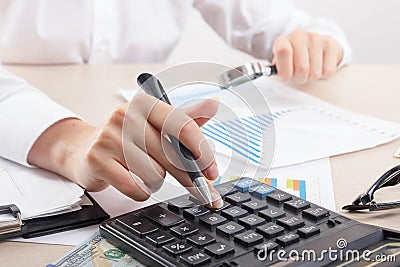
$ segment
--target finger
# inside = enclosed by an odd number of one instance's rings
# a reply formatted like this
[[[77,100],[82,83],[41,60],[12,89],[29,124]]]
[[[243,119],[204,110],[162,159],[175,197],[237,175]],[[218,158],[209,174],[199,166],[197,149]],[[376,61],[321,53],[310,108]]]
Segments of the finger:
[[[307,35],[300,31],[291,35],[289,39],[291,44],[293,48],[293,79],[295,83],[303,84],[307,82],[309,74],[310,62],[309,58],[308,45]]]
[[[102,191],[108,187],[109,186],[108,182],[105,181],[101,179],[92,177],[91,179],[79,180],[75,182],[77,183],[88,191],[91,192],[98,192]]]
[[[215,209],[218,209],[223,207],[224,202],[221,196],[218,192],[213,186],[209,186],[213,202],[212,201],[211,207]]]
[[[141,102],[137,102],[142,113],[149,123],[153,125],[157,130],[163,134],[170,134],[178,138],[193,154],[200,169],[209,173],[209,178],[217,178],[218,174],[214,159],[214,155],[207,141],[196,122],[183,112],[180,110],[175,109],[171,106],[152,97],[140,97]],[[205,170],[210,167],[210,170]]]
[[[158,191],[164,183],[164,179],[166,174],[165,168],[156,160],[152,158],[152,156],[148,154],[134,144],[129,145],[129,141],[127,146],[125,142],[124,150],[124,154],[128,169],[142,180],[145,185],[149,188],[152,193]]]
[[[135,200],[139,201],[143,201],[149,198],[150,194],[150,190],[146,189],[146,185],[140,183],[139,179],[134,179],[127,169],[118,162],[114,160],[112,160],[107,163],[107,168],[103,170],[103,172],[105,179],[108,183],[127,196]]]
[[[316,34],[312,34],[310,38],[310,43],[308,53],[309,51],[309,57],[310,67],[309,71],[308,80],[317,80],[321,78],[323,73],[323,56],[324,52],[323,47],[323,39],[320,35]]]
[[[218,110],[219,104],[219,99],[215,98],[211,99],[208,99],[188,108],[182,109],[184,113],[185,113],[195,121],[200,127],[210,120],[213,116],[214,117]]]
[[[141,179],[150,188],[155,191],[159,189],[164,181],[165,173],[165,169],[159,164],[145,153],[135,144],[126,137],[129,137],[129,132],[123,132],[123,129],[131,129],[133,124],[136,130],[141,136],[143,133],[139,131],[145,127],[139,125],[144,125],[144,119],[139,115],[131,119],[125,115],[126,113],[126,108],[124,107],[116,110],[111,116],[109,120],[99,133],[95,145],[91,148],[96,148],[97,154],[109,155],[126,169],[131,171]]]
[[[340,57],[341,59],[340,52],[340,46],[337,46],[332,42],[328,40],[326,43],[323,54],[323,77],[326,78],[332,76],[336,71],[338,62],[340,62]]]
[[[283,81],[287,81],[292,77],[293,73],[293,50],[289,40],[285,37],[282,36],[277,38],[273,45],[274,62],[275,62],[278,71],[278,75]]]
[[[212,99],[208,99],[198,104],[188,108],[184,109],[184,112],[196,122],[200,126],[204,125],[207,122],[217,113],[220,101],[217,97]],[[210,165],[204,165],[208,167],[203,170],[203,172],[207,178],[213,180],[218,178],[219,174],[217,164],[214,158]]]
[[[169,172],[175,177],[180,177],[179,180],[182,185],[194,196],[204,204],[209,204],[205,202],[205,201],[201,196],[196,187],[194,187],[193,183],[186,172],[183,172],[178,169],[173,169]],[[209,206],[216,209],[220,208],[223,206],[223,202],[222,198],[218,192],[213,186],[211,183],[208,183],[208,187],[210,191],[212,197],[212,201],[211,205],[207,205]]]
[[[217,165],[215,161],[215,156],[213,152],[207,139],[203,135],[199,127],[195,121],[185,114],[185,118],[182,118],[181,123],[179,121],[180,112],[174,110],[166,120],[163,128],[175,127],[174,126],[175,123],[180,124],[180,128],[178,134],[180,142],[186,147],[190,150],[198,166],[207,177],[211,179],[216,179],[219,175]]]
[[[171,173],[171,169],[179,169],[182,173],[178,176],[174,176],[179,182],[179,177],[183,176],[182,174],[187,171],[184,167],[180,158],[170,142],[161,135],[151,124],[146,122],[144,118],[140,117],[144,121],[141,123],[130,123],[131,119],[127,117],[124,127],[124,145],[133,142],[154,160],[158,163],[155,165],[161,166],[166,169]],[[203,174],[210,180],[218,178],[218,171],[215,161],[207,168],[203,169]],[[217,170],[214,174],[212,168],[216,168]],[[137,129],[139,128],[145,128],[144,131]],[[140,120],[140,118],[135,117],[134,120]],[[136,128],[129,127],[134,124]],[[143,126],[137,126],[139,125],[145,125]]]

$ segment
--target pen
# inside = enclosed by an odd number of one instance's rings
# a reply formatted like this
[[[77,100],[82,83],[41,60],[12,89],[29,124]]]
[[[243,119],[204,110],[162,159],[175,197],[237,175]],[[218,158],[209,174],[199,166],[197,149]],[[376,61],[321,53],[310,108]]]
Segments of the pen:
[[[169,138],[175,150],[178,154],[190,178],[200,195],[207,204],[212,204],[212,199],[211,194],[206,181],[200,169],[195,161],[194,157],[190,150],[183,145],[177,138],[169,134]],[[137,81],[138,83],[146,93],[166,103],[171,105],[167,95],[158,79],[152,75],[148,73],[143,73],[138,76]]]

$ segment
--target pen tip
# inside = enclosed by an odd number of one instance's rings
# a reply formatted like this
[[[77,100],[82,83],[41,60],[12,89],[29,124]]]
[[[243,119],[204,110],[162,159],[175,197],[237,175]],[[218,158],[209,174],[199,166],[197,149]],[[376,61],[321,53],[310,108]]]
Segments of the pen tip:
[[[193,182],[205,204],[213,205],[212,204],[213,200],[212,199],[211,193],[209,189],[208,185],[204,177],[199,177],[195,179],[194,178]]]

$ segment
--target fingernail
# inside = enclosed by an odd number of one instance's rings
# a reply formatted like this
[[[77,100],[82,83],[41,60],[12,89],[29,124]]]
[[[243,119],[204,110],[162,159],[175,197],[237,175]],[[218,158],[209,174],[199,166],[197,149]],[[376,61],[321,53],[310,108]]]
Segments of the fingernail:
[[[219,177],[219,173],[218,168],[215,162],[207,169],[205,174],[208,179],[214,180],[218,178]]]
[[[212,190],[211,194],[213,202],[212,204],[213,208],[218,209],[222,207],[223,205],[223,201],[221,197],[217,192],[213,191]]]
[[[152,191],[150,187],[143,182],[140,178],[136,177],[137,176],[133,174],[133,175],[131,174],[132,177],[138,185],[146,194],[151,195],[152,193]]]
[[[213,97],[212,99],[218,102],[220,102],[220,98],[216,97]]]

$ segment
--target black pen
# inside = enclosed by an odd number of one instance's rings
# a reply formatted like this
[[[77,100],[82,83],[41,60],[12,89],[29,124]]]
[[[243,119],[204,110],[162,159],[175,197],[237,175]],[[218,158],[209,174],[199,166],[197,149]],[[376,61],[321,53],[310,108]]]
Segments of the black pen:
[[[171,142],[174,148],[178,154],[190,178],[200,195],[207,204],[212,204],[212,199],[210,191],[207,183],[200,169],[197,164],[191,151],[187,148],[175,137],[171,135],[168,135]],[[146,93],[166,103],[171,105],[167,95],[158,79],[152,75],[148,73],[143,73],[138,76],[137,81],[139,85]]]

